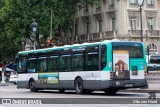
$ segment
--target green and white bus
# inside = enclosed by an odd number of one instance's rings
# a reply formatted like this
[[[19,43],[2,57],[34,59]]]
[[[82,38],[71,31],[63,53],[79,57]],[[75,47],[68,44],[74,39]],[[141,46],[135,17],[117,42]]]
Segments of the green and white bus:
[[[29,91],[35,92],[39,90],[47,89],[54,90],[58,90],[63,93],[65,90],[75,90],[77,94],[90,93],[95,90],[102,90],[108,94],[115,94],[118,90],[122,89],[133,88],[143,88],[148,87],[146,79],[146,60],[145,49],[144,45],[140,42],[135,42],[113,41],[102,41],[104,42],[88,43],[78,44],[42,49],[27,51],[23,51],[18,53],[18,77],[17,88],[27,88],[31,90]]]

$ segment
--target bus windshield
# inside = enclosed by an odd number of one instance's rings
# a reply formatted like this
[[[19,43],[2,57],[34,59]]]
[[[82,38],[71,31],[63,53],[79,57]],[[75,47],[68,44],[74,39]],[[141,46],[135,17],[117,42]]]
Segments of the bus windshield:
[[[112,43],[113,49],[114,50],[128,50],[129,52],[129,57],[132,58],[143,58],[143,52],[142,45],[143,44],[139,43],[134,42],[136,43],[124,42],[126,43],[122,42],[114,42]]]
[[[150,59],[150,63],[153,63],[160,64],[160,56],[151,56]]]

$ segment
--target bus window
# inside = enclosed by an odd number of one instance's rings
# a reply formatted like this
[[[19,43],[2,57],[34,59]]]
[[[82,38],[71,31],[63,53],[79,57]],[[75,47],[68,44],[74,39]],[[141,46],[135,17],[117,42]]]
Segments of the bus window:
[[[72,58],[72,70],[75,71],[83,71],[84,69],[84,56],[81,52],[81,54],[74,54]]]
[[[62,62],[61,69],[59,70],[66,71],[71,71],[71,56],[69,55],[62,55],[61,58],[61,64]]]
[[[58,68],[58,64],[57,66],[58,62],[58,56],[51,56],[48,61],[48,72],[55,72],[53,71],[57,72]]]
[[[87,56],[86,69],[88,71],[94,71],[98,70],[98,64],[99,60],[98,56],[98,52],[89,52],[88,54],[87,52]]]
[[[130,44],[126,43],[114,42],[116,43],[112,43],[113,49],[114,50],[128,50],[129,52],[129,57],[132,58],[144,58],[143,53],[142,44],[140,43],[132,43]]]
[[[147,63],[148,71],[160,70],[160,55],[156,54],[158,55],[151,55],[150,54],[149,59],[146,60],[150,60],[149,61],[148,65]]]
[[[19,70],[17,71],[20,73],[25,73],[26,71],[26,57],[21,57],[23,58],[20,58],[18,66]]]
[[[150,63],[160,64],[160,56],[156,55],[158,56],[151,56],[150,59]]]
[[[46,66],[47,62],[46,64],[47,60],[46,57],[41,57],[37,59],[37,63],[38,61],[37,66],[37,72],[47,72],[47,64]]]
[[[28,71],[26,72],[31,73],[35,73],[36,71],[36,58],[30,58],[29,60],[28,58],[27,65]]]

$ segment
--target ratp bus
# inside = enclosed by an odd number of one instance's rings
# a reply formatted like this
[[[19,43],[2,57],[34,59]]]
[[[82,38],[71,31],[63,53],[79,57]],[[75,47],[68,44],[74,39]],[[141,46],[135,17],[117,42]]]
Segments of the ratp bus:
[[[17,88],[28,88],[31,92],[35,92],[39,90],[48,89],[55,90],[59,90],[59,92],[63,92],[66,90],[75,90],[77,94],[90,93],[95,90],[101,90],[108,94],[115,94],[118,90],[122,89],[135,88],[144,88],[148,86],[146,79],[146,60],[145,49],[143,44],[139,42],[107,41],[92,43],[88,43],[69,45],[60,47],[56,47],[50,48],[19,52],[18,55],[19,62],[18,63],[18,77]]]

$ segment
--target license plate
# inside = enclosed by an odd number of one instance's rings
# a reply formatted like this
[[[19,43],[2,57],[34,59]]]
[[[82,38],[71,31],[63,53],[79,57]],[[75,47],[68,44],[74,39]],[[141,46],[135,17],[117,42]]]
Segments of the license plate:
[[[133,87],[133,84],[125,84],[125,87]]]

